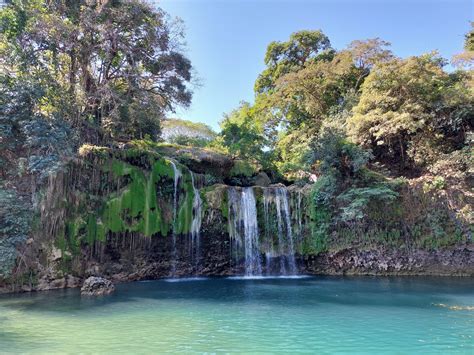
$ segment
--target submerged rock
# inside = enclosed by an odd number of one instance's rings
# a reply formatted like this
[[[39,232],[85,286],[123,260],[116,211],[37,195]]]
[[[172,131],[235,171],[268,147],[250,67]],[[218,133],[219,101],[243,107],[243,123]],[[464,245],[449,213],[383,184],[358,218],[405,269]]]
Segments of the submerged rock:
[[[110,294],[115,291],[115,287],[111,281],[101,277],[93,277],[86,278],[81,289],[81,295],[90,296],[99,296],[106,295]]]

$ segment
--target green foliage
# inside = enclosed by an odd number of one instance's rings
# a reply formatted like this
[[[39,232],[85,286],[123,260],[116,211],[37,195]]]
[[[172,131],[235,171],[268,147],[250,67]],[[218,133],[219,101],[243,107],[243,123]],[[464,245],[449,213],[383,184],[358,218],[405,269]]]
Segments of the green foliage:
[[[290,37],[289,41],[285,42],[272,42],[268,45],[265,57],[265,63],[267,67],[259,76],[255,84],[255,92],[260,93],[271,90],[274,86],[277,80],[282,76],[303,66],[306,62],[326,59],[331,57],[332,51],[328,37],[319,31],[301,31],[293,33]]]
[[[192,78],[190,61],[182,54],[182,36],[178,24],[168,22],[166,13],[137,0],[100,2],[83,0],[72,2],[66,0],[52,1],[31,0],[25,1],[17,0],[0,12],[0,71],[8,84],[2,78],[2,90],[11,92],[14,96],[22,92],[18,89],[30,82],[41,89],[32,105],[33,111],[49,118],[61,118],[76,126],[90,125],[110,137],[116,139],[143,138],[147,135],[156,139],[159,132],[159,124],[164,112],[172,110],[178,105],[188,105],[191,98],[189,87]]]
[[[446,183],[445,179],[441,176],[435,176],[433,180],[425,183],[424,182],[423,189],[426,193],[427,192],[434,190],[441,190],[445,188],[446,187]]]
[[[19,195],[15,190],[9,189],[0,184],[0,279],[8,277],[13,270],[18,254],[17,246],[25,242],[31,229],[31,225],[33,217],[31,207],[26,200]]]
[[[395,173],[416,172],[430,167],[444,155],[463,148],[472,129],[474,110],[473,71],[464,70],[448,73],[442,68],[447,62],[435,53],[402,59],[395,57],[388,48],[390,44],[378,38],[353,41],[347,48],[337,52],[331,49],[328,38],[321,31],[302,31],[292,34],[287,42],[272,42],[268,47],[265,59],[266,68],[257,79],[255,86],[256,97],[254,106],[244,104],[223,121],[223,132],[217,143],[240,157],[257,156],[261,163],[271,161],[270,167],[286,177],[305,176],[304,172],[317,168],[327,171],[332,169],[351,177],[373,154],[375,161]],[[471,36],[470,32],[466,37],[467,49]],[[262,150],[266,153],[262,160]]]
[[[265,59],[266,69],[258,78],[255,85],[256,98],[254,106],[246,108],[246,114],[252,125],[229,126],[230,135],[246,136],[242,131],[249,134],[249,139],[254,143],[253,152],[259,152],[259,143],[263,140],[265,149],[272,161],[271,165],[277,168],[280,173],[288,177],[302,175],[300,171],[310,169],[305,157],[311,150],[310,145],[314,142],[326,120],[338,120],[341,128],[352,107],[357,104],[359,95],[357,91],[372,67],[377,63],[389,60],[392,56],[390,51],[384,48],[390,44],[379,39],[372,39],[365,41],[354,41],[347,50],[336,52],[331,48],[328,38],[320,31],[303,31],[292,34],[288,42],[272,42],[268,47]],[[221,143],[227,147],[236,143],[226,140]]]
[[[474,22],[471,22],[471,29],[465,36],[465,38],[464,49],[468,51],[474,51]]]
[[[384,185],[377,185],[373,186],[360,188],[351,188],[341,194],[337,198],[338,201],[344,205],[340,209],[340,220],[345,223],[361,220],[367,216],[365,212],[372,201],[389,203],[389,202],[394,200],[398,197],[398,193],[394,191],[389,187]]]
[[[453,143],[463,139],[461,130],[469,130],[470,120],[474,112],[473,99],[468,93],[462,78],[448,75],[442,68],[444,61],[434,53],[417,57],[411,57],[405,60],[395,59],[378,65],[377,70],[373,70],[364,82],[359,104],[354,109],[355,114],[348,121],[349,131],[354,141],[372,149],[377,160],[392,158],[399,161],[401,166],[414,166],[416,160],[420,166],[430,162],[428,158],[436,159],[438,152],[443,150],[441,143],[449,143],[446,139],[453,138]],[[417,154],[417,150],[422,150],[422,154]]]
[[[334,198],[337,194],[339,189],[339,183],[336,177],[332,174],[328,174],[320,177],[313,186],[312,193],[312,197],[315,206],[330,207],[332,203]]]
[[[371,153],[352,143],[346,140],[341,130],[333,127],[328,126],[323,129],[312,144],[312,151],[309,157],[311,164],[317,164],[320,171],[324,174],[336,174],[344,179],[355,176],[368,162],[371,156]]]
[[[209,146],[210,142],[209,140],[205,138],[195,137],[190,137],[186,135],[179,135],[171,137],[168,141],[170,142],[170,143],[184,146],[205,148]]]
[[[327,176],[319,179],[315,184],[311,192],[309,208],[310,208],[310,216],[311,238],[307,239],[303,248],[304,252],[310,254],[317,254],[326,251],[328,247],[330,238],[332,214],[331,211],[331,202],[335,193],[334,189],[336,180],[331,176]]]
[[[238,109],[225,116],[224,120],[220,123],[221,131],[218,141],[220,143],[227,149],[228,153],[235,157],[239,157],[243,159],[258,159],[262,155],[265,141],[260,126],[259,128],[254,117],[254,111],[249,103],[243,102]]]

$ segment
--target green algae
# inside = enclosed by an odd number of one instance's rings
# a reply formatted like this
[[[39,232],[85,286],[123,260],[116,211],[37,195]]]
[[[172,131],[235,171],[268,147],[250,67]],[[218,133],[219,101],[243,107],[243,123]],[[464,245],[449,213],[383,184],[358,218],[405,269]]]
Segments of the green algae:
[[[82,243],[92,245],[96,242],[105,242],[108,236],[131,233],[146,237],[159,236],[168,236],[173,230],[177,235],[189,233],[192,222],[194,191],[192,184],[191,173],[186,167],[178,165],[182,175],[178,188],[177,212],[175,221],[173,216],[174,172],[170,159],[142,154],[134,150],[121,153],[114,157],[94,161],[90,165],[91,155],[86,158],[85,164],[99,174],[101,181],[109,182],[107,188],[100,187],[98,195],[86,194],[75,190],[70,193],[77,199],[75,204],[66,202],[67,215],[63,230],[58,230],[55,245],[64,252],[68,250],[73,256],[78,254]]]
[[[113,160],[111,166],[111,170],[115,178],[126,176],[130,177],[130,182],[126,188],[114,194],[105,202],[105,206],[101,215],[101,219],[103,223],[99,235],[104,235],[110,232],[116,233],[125,232],[137,232],[145,236],[149,237],[155,234],[167,235],[171,229],[173,221],[168,218],[162,213],[162,209],[168,206],[158,206],[157,197],[163,197],[162,185],[171,184],[174,177],[172,167],[169,161],[165,159],[160,159],[154,162],[150,172],[146,172],[139,168],[119,160]],[[96,234],[94,240],[97,240],[97,232],[97,228],[92,227],[92,232]]]
[[[184,175],[181,184],[181,186],[185,193],[177,214],[177,219],[176,223],[175,230],[177,234],[188,234],[192,223],[193,213],[193,208],[194,190],[192,184],[191,177],[190,173]]]

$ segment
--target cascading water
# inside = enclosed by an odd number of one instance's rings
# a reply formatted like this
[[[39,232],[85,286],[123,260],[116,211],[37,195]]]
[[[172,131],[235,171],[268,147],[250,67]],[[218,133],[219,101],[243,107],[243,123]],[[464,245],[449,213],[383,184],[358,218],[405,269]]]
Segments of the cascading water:
[[[287,274],[287,272],[284,258],[283,257],[285,254],[285,247],[283,231],[283,222],[281,208],[281,200],[278,193],[276,193],[275,197],[276,213],[277,217],[278,233],[278,242],[280,258],[280,274],[285,275]]]
[[[263,199],[265,228],[265,239],[270,242],[265,252],[266,256],[266,261],[267,273],[271,273],[271,264],[273,259],[278,256],[280,267],[279,273],[282,275],[293,275],[297,274],[294,245],[294,239],[292,227],[288,193],[285,187],[270,187],[264,189]],[[278,239],[275,245],[269,231],[271,230],[270,220],[272,215],[276,216],[277,228],[277,235]],[[273,203],[274,209],[270,209]]]
[[[265,228],[265,240],[268,241],[272,240],[272,237],[270,233],[270,205],[272,198],[271,189],[265,188],[263,191],[264,218]],[[271,269],[270,265],[275,253],[273,243],[270,243],[265,252],[266,262],[266,274],[269,275],[271,274]]]
[[[245,254],[245,276],[258,276],[262,274],[262,269],[259,244],[259,231],[258,227],[256,201],[252,187],[248,187],[240,190],[233,188],[228,189],[229,209],[229,229],[231,238],[238,249],[243,245]]]
[[[244,223],[245,248],[246,272],[246,276],[261,275],[262,271],[261,265],[259,245],[259,234],[257,218],[257,213],[255,196],[252,188],[244,188],[242,192],[242,207],[241,211]]]
[[[176,224],[178,204],[178,192],[179,182],[181,177],[181,173],[174,162],[170,161],[173,168],[174,176],[174,184],[173,207],[173,218],[172,241],[172,276],[175,276],[176,270],[177,257],[176,236]]]
[[[288,193],[286,188],[277,188],[276,194],[277,196],[277,201],[282,201],[276,204],[281,205],[282,209],[280,212],[283,212],[283,216],[286,224],[286,238],[287,236],[286,245],[287,245],[286,258],[288,266],[289,271],[291,275],[295,275],[297,272],[294,247],[294,242],[292,228],[289,206],[288,197]],[[279,221],[281,220],[281,217],[278,217]]]
[[[202,221],[202,201],[199,190],[196,186],[194,174],[195,173],[191,172],[191,177],[193,190],[194,194],[193,203],[193,217],[191,225],[190,233],[191,239],[191,247],[190,252],[194,266],[197,268],[199,263],[200,255],[200,232]]]

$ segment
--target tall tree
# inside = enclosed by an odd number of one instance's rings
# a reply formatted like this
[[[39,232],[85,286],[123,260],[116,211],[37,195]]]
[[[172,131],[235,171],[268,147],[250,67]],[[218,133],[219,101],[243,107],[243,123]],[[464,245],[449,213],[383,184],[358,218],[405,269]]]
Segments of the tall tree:
[[[248,102],[242,102],[238,108],[226,115],[220,124],[221,129],[220,138],[222,145],[226,147],[229,153],[233,156],[251,160],[260,161],[262,156],[265,143],[264,137],[255,117],[255,110]]]
[[[272,42],[268,45],[264,61],[267,67],[258,77],[254,86],[256,94],[271,91],[274,87],[277,80],[285,74],[301,69],[307,63],[331,58],[333,52],[328,37],[319,30],[314,31],[301,31],[293,33],[287,42]]]
[[[165,111],[172,110],[178,105],[189,105],[191,98],[190,83],[192,79],[190,61],[181,53],[183,34],[179,26],[168,21],[166,13],[159,9],[155,10],[140,0],[43,0],[17,0],[0,13],[0,41],[1,73],[17,81],[27,77],[33,78],[45,88],[45,95],[38,103],[37,110],[48,115],[58,115],[76,125],[84,121],[91,122],[109,136],[117,138],[142,137],[145,133],[156,137],[159,130],[159,120]]]
[[[446,140],[453,138],[454,145],[458,141],[464,142],[464,134],[471,129],[473,113],[472,97],[463,83],[463,76],[459,74],[450,75],[443,70],[444,60],[434,53],[400,60],[396,59],[377,65],[364,82],[359,103],[354,109],[354,114],[348,121],[349,132],[354,141],[368,147],[372,148],[376,157],[383,160],[394,160],[399,162],[401,167],[412,166],[417,159],[422,163],[430,158],[424,148],[425,144],[446,145]],[[422,151],[421,156],[417,151]]]

